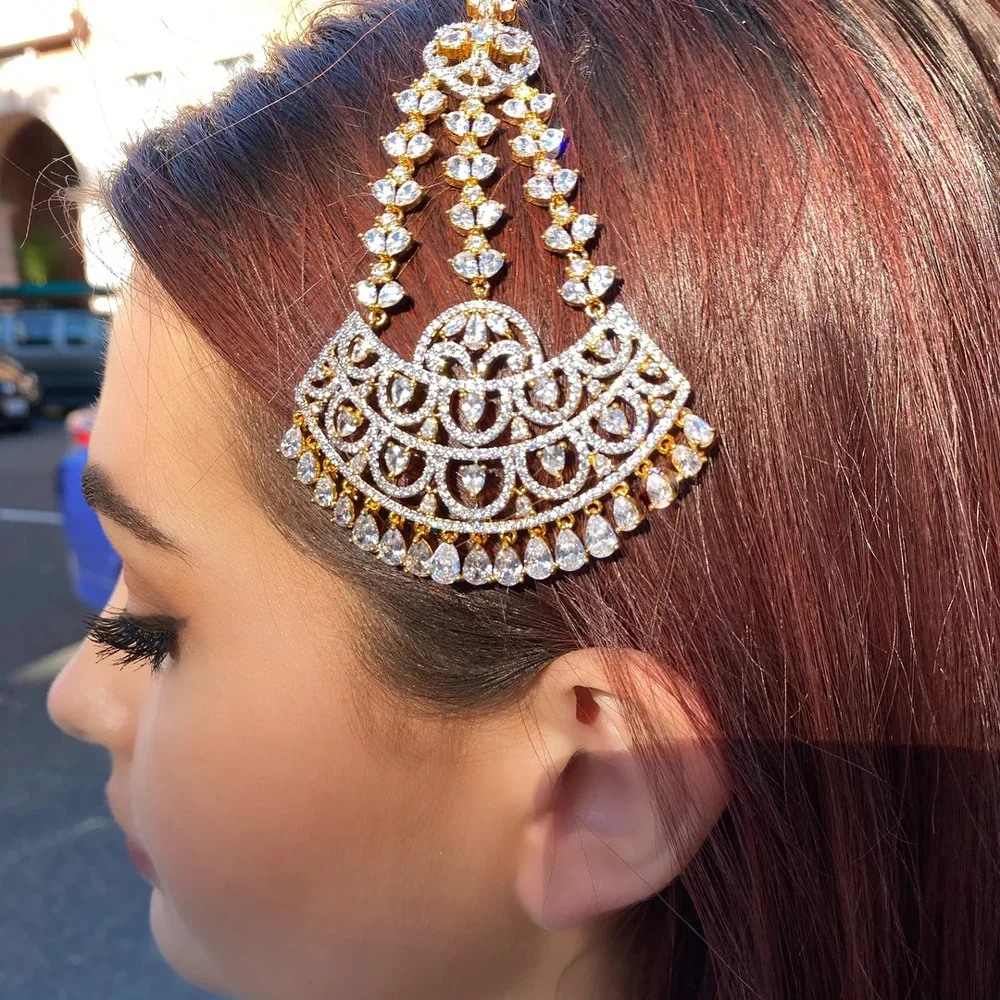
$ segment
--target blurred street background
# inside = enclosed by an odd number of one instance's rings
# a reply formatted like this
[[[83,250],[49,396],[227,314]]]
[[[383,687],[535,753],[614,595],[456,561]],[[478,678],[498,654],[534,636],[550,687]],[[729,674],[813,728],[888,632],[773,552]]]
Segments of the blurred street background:
[[[117,559],[79,494],[81,473],[110,321],[132,262],[96,198],[102,177],[116,166],[129,139],[172,116],[180,106],[204,102],[250,67],[262,65],[269,37],[294,36],[323,0],[170,0],[4,0],[0,10],[0,1000],[194,1000],[208,996],[179,981],[158,956],[148,928],[149,889],[131,865],[103,797],[108,768],[104,750],[78,744],[57,732],[45,715],[45,690],[84,633],[83,616],[100,608],[117,572]]]

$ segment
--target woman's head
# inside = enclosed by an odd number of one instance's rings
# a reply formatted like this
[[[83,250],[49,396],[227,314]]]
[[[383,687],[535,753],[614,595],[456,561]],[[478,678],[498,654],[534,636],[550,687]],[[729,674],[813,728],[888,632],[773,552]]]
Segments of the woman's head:
[[[600,255],[620,265],[624,302],[696,386],[698,408],[720,428],[722,447],[693,490],[608,563],[517,591],[443,589],[377,564],[304,498],[275,447],[293,409],[292,388],[349,311],[373,204],[365,185],[385,169],[376,138],[396,125],[391,97],[417,73],[423,40],[462,12],[450,0],[344,5],[213,104],[139,140],[110,187],[110,202],[141,264],[114,330],[86,486],[124,560],[126,577],[110,604],[147,623],[99,626],[103,638],[163,658],[160,676],[98,668],[88,644],[55,684],[51,707],[63,725],[112,748],[111,806],[154,863],[153,929],[165,954],[183,973],[244,997],[521,996],[585,996],[584,983],[627,997],[827,997],[987,995],[999,972],[967,961],[995,909],[996,767],[985,752],[1000,706],[993,685],[998,454],[990,439],[997,386],[1000,74],[986,56],[1000,41],[1000,14],[926,2],[649,4],[538,0],[522,10],[583,177],[582,199],[603,218]],[[550,353],[569,345],[583,329],[558,301],[559,264],[536,251],[541,216],[520,212],[495,241],[513,264],[498,296],[536,321]],[[445,262],[455,248],[441,211],[422,210],[409,225],[423,246],[402,271],[415,307],[396,318],[385,339],[405,356],[428,320],[466,295]],[[516,205],[520,178],[501,142],[498,199]]]

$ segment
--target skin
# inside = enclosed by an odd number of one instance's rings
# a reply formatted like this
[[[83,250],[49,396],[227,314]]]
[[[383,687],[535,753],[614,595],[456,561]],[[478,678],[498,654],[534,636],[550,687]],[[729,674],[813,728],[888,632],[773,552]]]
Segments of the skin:
[[[678,874],[725,804],[725,783],[698,752],[691,756],[693,824],[684,851],[665,852],[663,831],[620,724],[598,659],[584,652],[548,667],[534,694],[529,728],[522,705],[475,725],[400,714],[366,689],[354,645],[364,612],[346,585],[299,553],[265,517],[245,487],[235,459],[220,360],[158,300],[134,290],[116,319],[89,457],[121,503],[98,497],[102,523],[123,560],[123,577],[108,607],[136,616],[169,615],[186,621],[171,654],[155,676],[145,664],[121,668],[86,640],[50,689],[49,712],[64,731],[110,751],[108,802],[136,855],[150,864],[152,932],[163,955],[184,977],[215,991],[245,998],[549,998],[617,995],[613,959],[602,946],[608,913],[663,886]],[[553,791],[572,757],[594,762],[577,768],[561,799]],[[576,711],[583,686],[596,694],[589,716]],[[686,723],[665,709],[659,716],[686,739]],[[584,816],[593,847],[566,815]]]

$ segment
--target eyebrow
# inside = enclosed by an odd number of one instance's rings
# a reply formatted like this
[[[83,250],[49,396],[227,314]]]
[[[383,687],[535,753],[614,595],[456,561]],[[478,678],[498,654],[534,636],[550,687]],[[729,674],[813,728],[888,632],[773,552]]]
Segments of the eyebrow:
[[[92,462],[84,467],[82,474],[82,492],[87,503],[94,511],[107,517],[128,530],[141,540],[172,552],[182,552],[181,547],[153,523],[150,518],[135,507],[118,491],[106,470]]]

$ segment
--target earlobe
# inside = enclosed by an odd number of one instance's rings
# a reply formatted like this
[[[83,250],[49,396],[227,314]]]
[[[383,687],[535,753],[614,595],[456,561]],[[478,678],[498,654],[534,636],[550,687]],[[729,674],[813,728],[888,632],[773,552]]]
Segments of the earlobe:
[[[533,814],[526,819],[517,873],[517,894],[525,911],[540,925],[554,929],[572,927],[655,894],[676,878],[714,826],[725,807],[729,788],[716,757],[716,743],[697,730],[665,690],[650,704],[631,706],[647,716],[657,740],[644,745],[641,757],[629,734],[617,699],[610,693],[604,666],[610,655],[638,658],[638,654],[582,651],[560,658],[547,668],[533,705],[540,730],[546,766],[538,774],[540,785]]]

